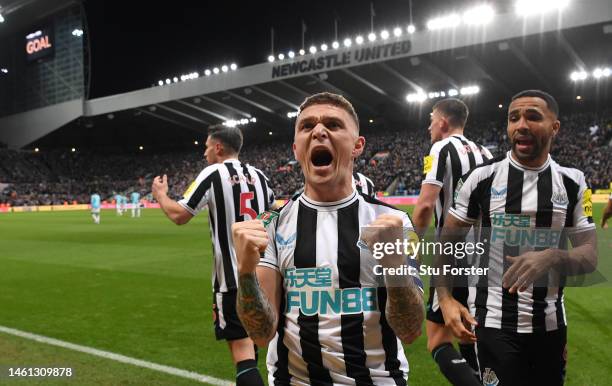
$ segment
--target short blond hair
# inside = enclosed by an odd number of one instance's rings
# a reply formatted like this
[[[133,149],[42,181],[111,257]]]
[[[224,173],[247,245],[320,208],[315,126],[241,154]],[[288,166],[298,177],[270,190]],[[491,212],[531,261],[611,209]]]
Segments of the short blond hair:
[[[359,130],[359,119],[357,114],[353,106],[346,98],[341,95],[336,94],[328,92],[321,92],[308,97],[302,103],[299,108],[299,114],[308,107],[315,105],[321,105],[326,104],[336,106],[341,108],[347,112],[351,116],[355,122],[358,132]]]

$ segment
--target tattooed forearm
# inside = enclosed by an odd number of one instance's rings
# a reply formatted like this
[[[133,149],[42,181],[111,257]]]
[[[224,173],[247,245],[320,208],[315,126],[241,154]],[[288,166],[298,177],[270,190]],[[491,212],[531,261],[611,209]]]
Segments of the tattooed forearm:
[[[245,273],[239,275],[239,280],[237,306],[237,312],[240,319],[249,336],[254,340],[262,339],[267,341],[274,333],[276,316],[276,312],[271,306],[268,300],[259,286],[255,273]]]
[[[423,300],[421,292],[415,285],[410,286],[396,287],[387,287],[386,316],[389,325],[402,342],[406,343],[410,343],[416,339],[420,334],[424,316]]]

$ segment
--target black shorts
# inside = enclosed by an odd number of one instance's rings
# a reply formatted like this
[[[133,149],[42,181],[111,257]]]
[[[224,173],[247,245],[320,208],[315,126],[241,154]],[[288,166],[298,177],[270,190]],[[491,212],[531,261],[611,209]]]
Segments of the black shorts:
[[[440,308],[437,300],[437,296],[434,296],[435,292],[435,288],[430,286],[428,301],[427,300],[426,316],[427,320],[439,324],[445,324],[442,312]],[[467,308],[470,309],[468,303],[470,289],[467,287],[461,286],[463,287],[453,287],[453,297],[459,302]]]
[[[233,340],[242,339],[249,336],[243,327],[238,317],[236,309],[237,290],[223,293],[219,292],[213,294],[213,318],[215,329],[215,335],[217,340]]]
[[[477,352],[481,376],[485,385],[515,386],[545,385],[549,386],[563,385],[565,377],[565,371],[567,359],[566,343],[567,339],[567,328],[563,327],[555,331],[531,333],[519,333],[492,328],[476,327],[477,341]]]

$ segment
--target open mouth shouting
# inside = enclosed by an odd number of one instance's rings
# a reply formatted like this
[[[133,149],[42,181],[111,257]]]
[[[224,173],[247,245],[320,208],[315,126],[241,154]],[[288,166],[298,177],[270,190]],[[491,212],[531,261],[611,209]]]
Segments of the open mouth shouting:
[[[516,150],[522,153],[529,154],[533,152],[536,144],[535,138],[532,136],[519,135],[521,136],[517,136],[514,140],[514,143],[516,147]]]
[[[330,149],[324,146],[318,146],[313,148],[310,155],[310,161],[312,166],[315,171],[323,171],[331,167],[333,163],[334,156]]]

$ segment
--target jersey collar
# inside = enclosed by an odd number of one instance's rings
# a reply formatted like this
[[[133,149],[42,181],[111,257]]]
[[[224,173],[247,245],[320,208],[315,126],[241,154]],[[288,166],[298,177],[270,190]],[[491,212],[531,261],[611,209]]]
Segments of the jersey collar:
[[[356,201],[358,196],[357,192],[354,187],[350,195],[338,201],[330,202],[323,202],[315,201],[309,198],[303,192],[300,196],[299,199],[301,203],[307,206],[320,211],[332,211],[340,209],[346,207],[350,205],[355,201]]]
[[[545,162],[542,166],[536,168],[530,167],[525,166],[521,164],[516,160],[513,158],[511,150],[507,152],[507,157],[509,160],[510,164],[511,164],[515,167],[521,170],[531,171],[535,171],[539,172],[544,170],[549,167],[551,159],[551,157],[549,153],[548,156]]]

